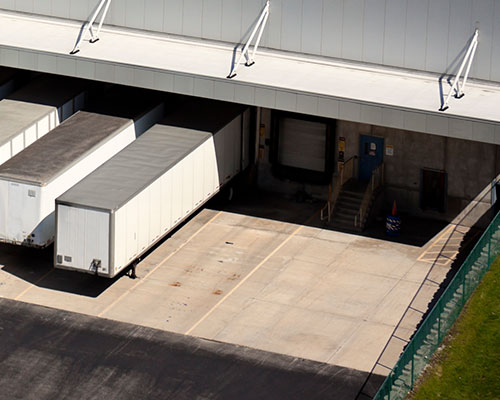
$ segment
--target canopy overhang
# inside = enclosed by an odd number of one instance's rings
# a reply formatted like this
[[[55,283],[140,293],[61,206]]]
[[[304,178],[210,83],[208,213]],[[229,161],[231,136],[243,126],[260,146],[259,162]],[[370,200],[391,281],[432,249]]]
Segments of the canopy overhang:
[[[0,11],[0,65],[153,89],[326,117],[497,144],[500,144],[500,85],[492,82],[469,81],[465,98],[452,99],[446,112],[438,111],[450,88],[449,82],[435,75],[368,64],[357,64],[299,54],[260,50],[253,66],[240,68],[236,77],[228,79],[232,64],[239,54],[233,45],[106,26],[102,29],[99,42],[91,44],[88,39],[81,44],[81,52],[70,55],[82,26],[78,22],[4,11]]]

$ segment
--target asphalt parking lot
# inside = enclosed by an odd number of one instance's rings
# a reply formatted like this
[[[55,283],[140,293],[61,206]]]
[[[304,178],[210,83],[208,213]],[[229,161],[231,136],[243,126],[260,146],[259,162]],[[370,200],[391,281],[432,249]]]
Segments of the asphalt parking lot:
[[[112,280],[72,272],[52,269],[52,249],[41,251],[4,245],[0,249],[0,297],[165,331],[309,360],[381,377],[387,374],[415,329],[439,285],[449,271],[449,264],[431,261],[433,252],[442,239],[456,234],[456,229],[446,228],[423,248],[324,229],[237,213],[205,209],[148,255],[137,267],[138,279],[133,280],[124,275]]]

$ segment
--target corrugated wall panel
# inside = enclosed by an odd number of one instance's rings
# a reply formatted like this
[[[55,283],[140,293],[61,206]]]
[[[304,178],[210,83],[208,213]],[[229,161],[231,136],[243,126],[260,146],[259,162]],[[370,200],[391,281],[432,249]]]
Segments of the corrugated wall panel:
[[[241,18],[242,0],[222,0],[221,38],[228,41],[232,42],[236,44],[241,40]]]
[[[16,6],[16,11],[27,12],[33,12],[34,2],[34,0],[17,0],[16,3],[15,8]]]
[[[125,16],[126,26],[137,29],[144,29],[145,0],[126,0],[127,7],[126,9]]]
[[[343,16],[343,0],[324,0],[322,19],[322,35],[321,39],[322,45],[322,54],[326,56],[340,57],[342,46]]]
[[[36,0],[34,3],[34,12],[37,13],[45,15],[50,15],[51,13],[52,3],[51,5],[51,0]],[[1,6],[1,1],[0,3],[0,8]]]
[[[164,23],[163,28],[164,32],[172,33],[177,34],[182,34],[183,30],[183,18],[184,0],[165,0],[164,13]]]
[[[427,33],[427,23],[429,0],[408,0],[407,19],[405,41],[405,52],[404,65],[406,68],[425,69]]]
[[[491,58],[493,43],[494,4],[499,2],[496,0],[473,0],[472,11],[472,23],[478,27],[480,31],[480,40],[478,46],[474,64],[471,73],[489,80],[492,66],[491,63]],[[496,69],[500,68],[497,64]]]
[[[266,37],[264,42],[263,40],[263,45],[273,48],[281,48],[281,28],[282,10],[282,6],[283,0],[274,0],[270,6],[270,13],[266,30]]]
[[[426,68],[426,69],[434,71],[444,71],[447,65],[448,43],[448,34],[450,10],[450,0],[432,0],[429,4],[427,28]]]
[[[401,67],[404,66],[405,44],[405,36],[400,33],[406,30],[407,17],[406,13],[407,9],[407,1],[395,0],[386,0],[386,7],[384,39],[383,59],[383,63]]]
[[[300,52],[301,50],[301,36],[302,26],[301,22],[302,10],[302,0],[287,0],[283,2],[282,15],[281,45],[284,50]]]
[[[221,39],[222,17],[222,0],[203,0],[202,21],[202,37],[207,38],[219,40]]]
[[[455,72],[459,67],[465,53],[469,41],[474,31],[473,23],[471,23],[472,13],[472,2],[469,0],[453,0],[452,7],[450,7],[450,15],[449,38],[447,61],[447,68],[448,72]],[[464,25],[471,27],[468,31],[464,29]]]
[[[493,27],[494,25],[493,38],[493,44],[491,64],[491,74],[490,79],[496,81],[500,81],[500,19],[500,2],[497,1],[494,6],[494,13],[493,11],[494,18]]]
[[[363,24],[363,61],[380,64],[383,60],[384,36],[385,14],[385,0],[365,0]]]
[[[150,30],[159,31],[163,31],[164,7],[164,2],[156,0],[145,0],[144,23],[145,29]]]
[[[301,43],[301,51],[305,53],[321,54],[321,44],[322,24],[323,20],[322,16],[323,8],[323,0],[306,0],[302,2],[302,30],[301,34],[302,38]]]
[[[70,18],[70,1],[66,0],[52,0],[52,15],[62,18]]]
[[[352,0],[345,2],[344,0],[343,15],[342,50],[341,57],[349,59],[358,60],[362,60],[363,40],[363,28],[364,6],[364,0]]]
[[[202,12],[203,0],[184,0],[182,20],[183,22],[182,34],[187,36],[202,37]]]
[[[272,0],[268,25],[263,35],[261,45],[272,48],[360,61],[364,61],[443,73],[460,54],[475,26],[479,26],[481,39],[471,73],[472,77],[499,80],[500,68],[495,68],[500,57],[498,48],[499,4],[496,0]],[[264,5],[266,0],[117,0],[112,2],[106,22],[115,25],[224,41],[235,44],[247,38]],[[0,8],[86,21],[97,4],[98,0],[0,0]]]

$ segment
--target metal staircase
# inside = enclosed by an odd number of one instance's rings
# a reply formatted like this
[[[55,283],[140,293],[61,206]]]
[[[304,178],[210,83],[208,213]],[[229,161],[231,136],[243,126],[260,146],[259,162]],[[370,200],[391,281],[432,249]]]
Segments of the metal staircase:
[[[349,230],[362,231],[362,226],[356,226],[356,220],[359,214],[363,201],[363,199],[367,184],[358,181],[354,179],[352,179],[343,185],[336,201],[332,214],[331,226],[343,230]]]
[[[372,171],[371,178],[368,182],[362,182],[357,180],[357,157],[353,157],[344,163],[339,163],[339,173],[332,190],[330,190],[329,200],[322,210],[321,215],[321,220],[327,220],[332,227],[342,230],[362,232],[365,228],[372,206],[377,195],[383,186],[384,180],[384,164],[382,163]]]

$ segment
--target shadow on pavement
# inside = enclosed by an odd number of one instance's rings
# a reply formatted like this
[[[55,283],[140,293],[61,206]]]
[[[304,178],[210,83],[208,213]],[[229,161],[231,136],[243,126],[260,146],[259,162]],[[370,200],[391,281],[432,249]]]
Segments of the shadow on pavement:
[[[333,230],[376,239],[419,247],[423,246],[443,229],[447,226],[447,222],[414,217],[407,215],[402,215],[402,228],[400,236],[390,237],[386,236],[385,219],[374,219],[363,232],[345,231],[337,229],[320,220],[319,211],[324,205],[324,201],[314,199],[300,192],[290,196],[281,195],[263,191],[253,188],[238,187],[234,192],[233,198],[230,202],[224,194],[211,201],[208,206],[210,208],[256,217],[297,224],[323,229]]]
[[[140,398],[155,399],[325,399],[352,400],[368,373],[351,369],[243,347],[96,318],[4,299],[0,299],[0,384],[2,388],[0,398],[47,399],[53,400],[67,398],[92,399],[99,398],[127,400]]]
[[[5,244],[0,244],[0,260],[1,270],[22,280],[36,286],[48,289],[76,294],[89,297],[97,297],[114,283],[119,277],[112,279],[100,278],[92,275],[63,270],[53,269],[53,246],[43,249],[37,249]]]

